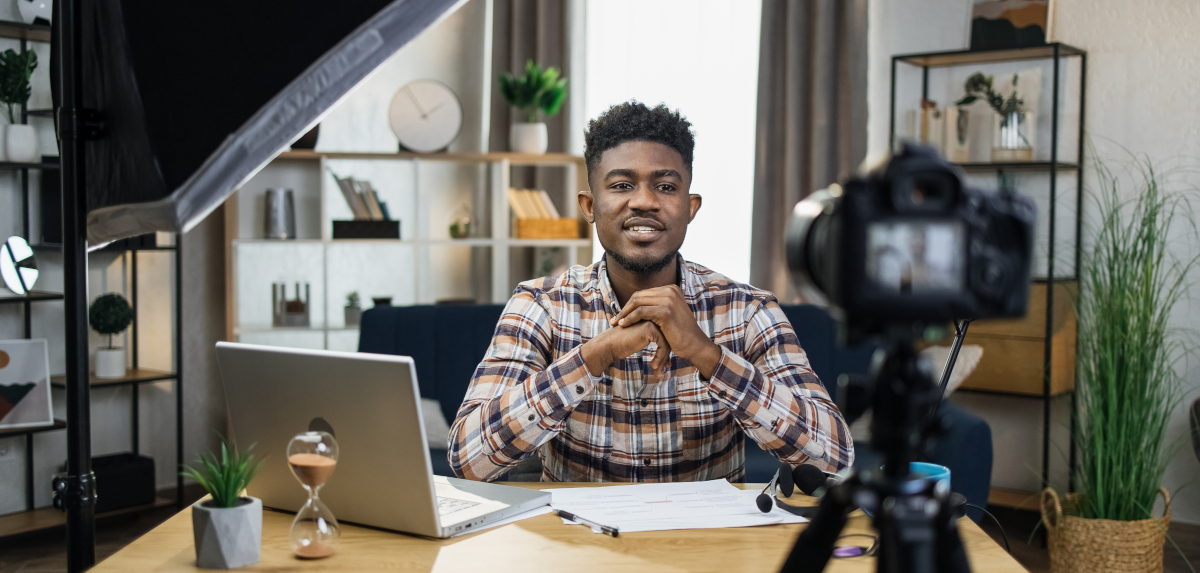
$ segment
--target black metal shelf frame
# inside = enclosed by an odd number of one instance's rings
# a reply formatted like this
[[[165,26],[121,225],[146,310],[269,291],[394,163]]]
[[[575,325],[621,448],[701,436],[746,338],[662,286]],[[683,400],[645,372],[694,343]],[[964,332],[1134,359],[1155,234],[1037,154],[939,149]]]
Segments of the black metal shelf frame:
[[[982,65],[1032,60],[1052,60],[1051,131],[1050,160],[1046,162],[1008,163],[979,163],[959,164],[966,171],[1031,171],[1046,172],[1049,177],[1049,199],[1046,282],[1054,283],[1063,280],[1078,280],[1081,258],[1082,223],[1081,216],[1084,164],[1084,133],[1086,102],[1087,53],[1082,49],[1062,43],[1049,43],[1043,46],[1018,49],[975,51],[955,51],[897,55],[892,58],[890,74],[889,148],[895,147],[897,73],[899,64],[921,68],[922,99],[928,99],[929,68]],[[1071,401],[1070,440],[1068,470],[1070,491],[1074,490],[1074,473],[1077,455],[1074,439],[1076,428],[1075,412],[1077,403],[1076,394],[1073,390],[1055,395],[1051,395],[1051,373],[1054,296],[1054,288],[1047,288],[1044,349],[1043,390],[1039,397],[1043,404],[1042,469],[1041,476],[1043,488],[1049,484],[1050,456],[1051,402],[1058,397],[1069,394]],[[1074,171],[1076,177],[1074,265],[1072,276],[1056,277],[1054,271],[1056,239],[1057,174]],[[1063,77],[1062,63],[1064,58],[1080,58],[1078,139],[1075,162],[1060,162],[1058,150],[1062,110],[1059,103],[1059,79]],[[1021,394],[1006,394],[1010,396],[1029,396]]]
[[[184,506],[182,469],[183,465],[182,282],[182,236],[177,236],[175,246],[117,248],[109,249],[131,254],[131,303],[134,313],[131,329],[132,366],[138,369],[138,251],[173,251],[175,288],[174,305],[175,336],[174,347],[176,358],[175,372],[170,376],[155,380],[174,380],[176,420],[176,506],[181,510]],[[34,434],[69,428],[65,420],[56,419],[52,425],[16,429],[0,433],[0,438],[25,434],[26,511],[34,510]],[[19,40],[21,53],[28,51],[28,42],[51,43],[50,26],[45,26],[0,20],[0,37]],[[28,238],[31,230],[30,220],[29,169],[60,169],[60,164],[0,162],[0,170],[14,170],[19,174],[22,199],[22,234]],[[24,311],[24,339],[32,338],[32,302],[66,299],[66,294],[34,291],[26,297],[0,297],[0,303],[21,303]],[[152,380],[127,381],[131,388],[131,442],[133,454],[139,453],[139,383]],[[27,123],[30,117],[54,117],[54,109],[27,109],[27,105],[21,105],[21,124]],[[62,245],[32,245],[38,249],[63,249]],[[63,207],[67,208],[71,203],[64,196]],[[68,283],[72,271],[64,268]],[[73,362],[69,348],[67,362]],[[64,223],[64,238],[69,236]],[[69,261],[64,261],[64,267],[71,265]],[[68,372],[73,368],[68,363]]]

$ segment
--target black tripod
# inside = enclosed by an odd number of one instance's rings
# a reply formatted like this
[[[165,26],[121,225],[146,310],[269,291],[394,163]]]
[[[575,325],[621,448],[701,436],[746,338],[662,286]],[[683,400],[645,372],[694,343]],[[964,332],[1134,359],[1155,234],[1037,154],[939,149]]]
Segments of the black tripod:
[[[876,571],[883,573],[967,573],[970,569],[949,500],[951,493],[945,484],[910,474],[910,463],[916,460],[928,438],[947,429],[942,417],[929,414],[941,400],[942,389],[933,384],[931,374],[920,363],[910,337],[896,336],[874,358],[867,386],[853,385],[847,389],[850,393],[869,398],[874,414],[871,425],[871,444],[884,458],[883,470],[858,468],[849,479],[830,488],[823,497],[816,515],[799,537],[782,568],[783,573],[815,573],[824,570],[853,506],[861,507],[871,515],[879,536]]]

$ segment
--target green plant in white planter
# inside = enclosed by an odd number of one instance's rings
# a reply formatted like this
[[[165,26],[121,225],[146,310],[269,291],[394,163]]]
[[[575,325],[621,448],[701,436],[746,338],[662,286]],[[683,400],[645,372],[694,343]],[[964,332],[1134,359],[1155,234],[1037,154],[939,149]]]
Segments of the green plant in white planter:
[[[8,161],[19,162],[34,162],[38,160],[39,152],[36,133],[32,126],[18,123],[14,107],[25,105],[31,94],[30,78],[37,65],[37,54],[31,50],[21,53],[9,49],[0,54],[0,101],[5,107],[5,113],[9,123],[3,138],[4,142],[4,156]]]
[[[347,328],[358,327],[361,322],[362,310],[360,297],[358,291],[351,291],[346,298],[346,304],[344,308],[344,323]]]
[[[215,569],[231,569],[259,562],[261,553],[262,521],[262,501],[242,494],[261,467],[263,461],[254,459],[253,446],[242,453],[222,442],[220,458],[211,452],[198,457],[199,468],[186,467],[183,475],[193,478],[210,494],[211,498],[196,502],[192,507],[192,516],[197,567]]]
[[[499,77],[500,92],[507,102],[523,114],[526,121],[512,124],[510,134],[510,150],[516,152],[541,154],[546,152],[548,145],[548,135],[544,119],[556,115],[560,110],[565,100],[567,79],[559,77],[559,72],[555,67],[542,68],[531,60],[526,63],[525,76],[517,77],[506,73]]]
[[[102,335],[108,335],[108,346],[98,349],[96,354],[95,375],[99,378],[123,378],[126,373],[126,355],[124,347],[114,347],[113,336],[122,333],[130,324],[133,317],[133,311],[126,299],[118,293],[109,293],[99,296],[90,306],[88,316],[91,327]]]

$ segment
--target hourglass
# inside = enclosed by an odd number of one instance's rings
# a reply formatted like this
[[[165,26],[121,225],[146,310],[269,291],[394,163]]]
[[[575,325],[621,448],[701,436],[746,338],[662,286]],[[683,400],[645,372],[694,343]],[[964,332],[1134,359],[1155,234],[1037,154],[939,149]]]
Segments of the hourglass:
[[[338,522],[328,507],[323,504],[318,496],[318,492],[327,481],[335,469],[339,452],[339,448],[335,438],[329,433],[321,431],[311,431],[296,435],[289,443],[287,453],[289,466],[308,494],[308,500],[297,513],[290,530],[290,544],[293,551],[298,557],[314,559],[326,557],[332,554],[340,534]]]

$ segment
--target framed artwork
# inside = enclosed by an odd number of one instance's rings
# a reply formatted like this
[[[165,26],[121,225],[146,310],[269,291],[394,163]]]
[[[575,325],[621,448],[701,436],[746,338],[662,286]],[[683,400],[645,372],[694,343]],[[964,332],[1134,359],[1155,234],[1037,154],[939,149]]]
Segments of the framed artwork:
[[[1049,35],[1050,15],[1052,11],[1052,0],[974,0],[972,8],[970,43],[970,50],[990,50],[1032,47],[1047,44]]]
[[[0,429],[50,425],[54,422],[52,412],[47,340],[23,340],[0,340]]]

